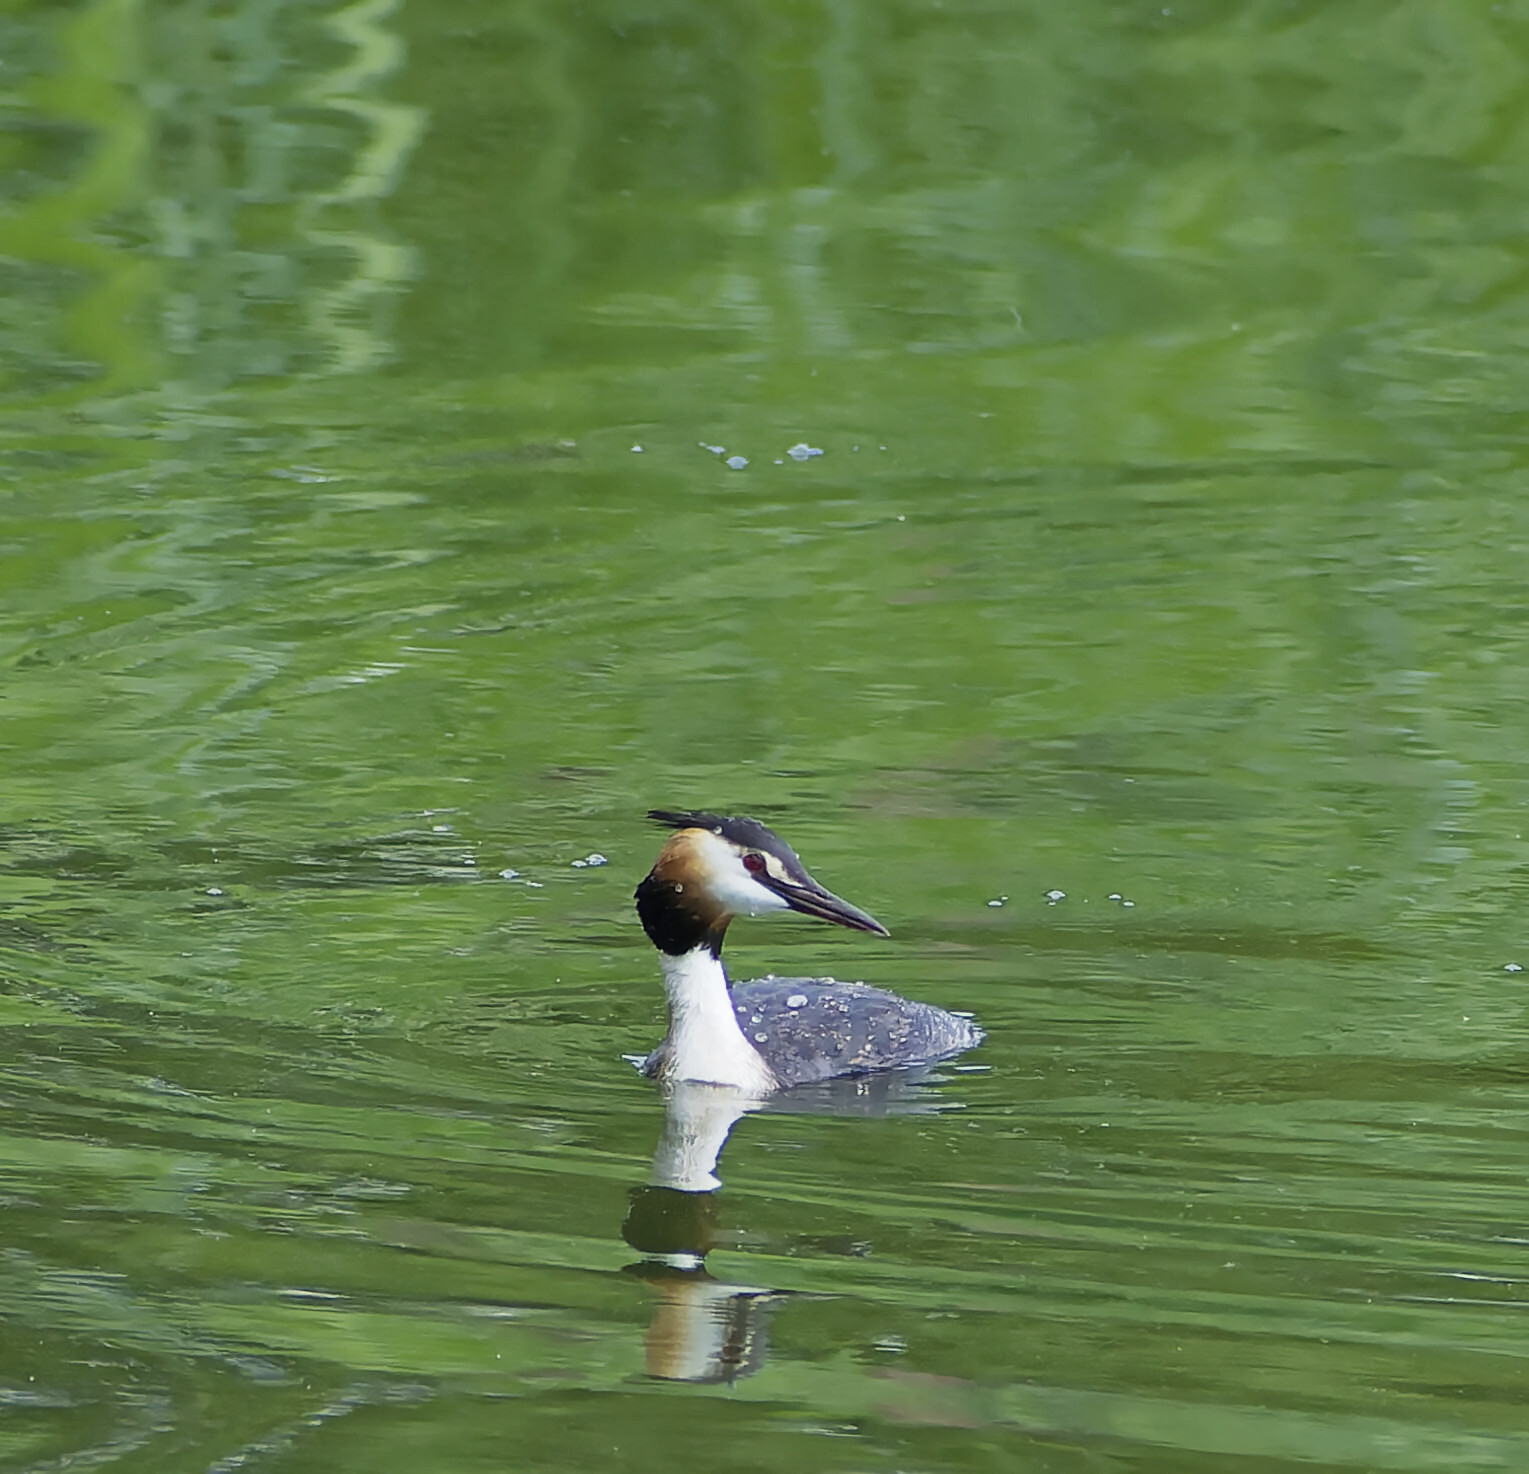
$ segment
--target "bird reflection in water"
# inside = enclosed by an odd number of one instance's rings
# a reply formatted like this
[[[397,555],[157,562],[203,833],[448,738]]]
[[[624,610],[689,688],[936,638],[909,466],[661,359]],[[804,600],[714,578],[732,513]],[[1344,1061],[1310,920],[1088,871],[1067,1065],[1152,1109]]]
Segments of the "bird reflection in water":
[[[719,1279],[706,1268],[707,1255],[715,1248],[739,1244],[743,1234],[722,1227],[719,1212],[719,1159],[733,1127],[750,1113],[869,1116],[933,1114],[959,1106],[933,1087],[942,1078],[925,1069],[889,1072],[829,1081],[768,1095],[733,1087],[680,1081],[664,1093],[665,1124],[654,1154],[650,1183],[632,1189],[621,1236],[644,1257],[626,1270],[648,1282],[655,1302],[645,1344],[647,1372],[655,1378],[703,1383],[729,1383],[760,1371],[767,1360],[767,1321],[774,1306],[801,1293]]]

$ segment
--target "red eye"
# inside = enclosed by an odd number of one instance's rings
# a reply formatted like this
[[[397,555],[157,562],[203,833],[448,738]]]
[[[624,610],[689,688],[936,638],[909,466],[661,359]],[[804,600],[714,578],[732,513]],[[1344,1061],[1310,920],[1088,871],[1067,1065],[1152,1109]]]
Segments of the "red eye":
[[[747,853],[742,857],[744,866],[749,873],[756,876],[763,874],[767,868],[763,856],[757,853]]]

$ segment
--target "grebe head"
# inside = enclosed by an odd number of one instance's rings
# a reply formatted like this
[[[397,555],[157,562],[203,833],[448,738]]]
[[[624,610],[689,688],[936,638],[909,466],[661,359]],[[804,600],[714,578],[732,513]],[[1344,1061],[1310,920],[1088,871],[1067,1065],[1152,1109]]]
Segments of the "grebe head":
[[[858,930],[886,936],[888,930],[867,913],[831,893],[812,878],[792,848],[769,829],[753,819],[700,812],[650,811],[650,817],[675,829],[636,894],[637,909],[648,936],[661,951],[678,957],[704,944],[719,957],[727,925],[735,915],[755,915],[789,909]]]

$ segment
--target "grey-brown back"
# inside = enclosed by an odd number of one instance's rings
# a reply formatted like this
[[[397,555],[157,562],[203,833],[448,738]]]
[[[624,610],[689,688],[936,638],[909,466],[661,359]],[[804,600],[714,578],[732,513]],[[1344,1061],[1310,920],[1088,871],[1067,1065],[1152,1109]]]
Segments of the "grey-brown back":
[[[863,983],[845,983],[832,980],[772,977],[733,986],[731,993],[739,1027],[785,1086],[930,1062],[970,1049],[982,1041],[983,1031],[971,1020]]]

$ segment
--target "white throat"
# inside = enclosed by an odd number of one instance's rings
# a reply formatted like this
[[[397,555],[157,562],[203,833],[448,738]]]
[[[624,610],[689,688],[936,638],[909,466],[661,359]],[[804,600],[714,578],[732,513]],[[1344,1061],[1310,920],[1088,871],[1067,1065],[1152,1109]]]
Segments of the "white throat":
[[[745,1037],[738,1024],[722,964],[705,945],[679,956],[660,955],[670,1017],[664,1074],[668,1078],[770,1092],[778,1083],[762,1056]]]

